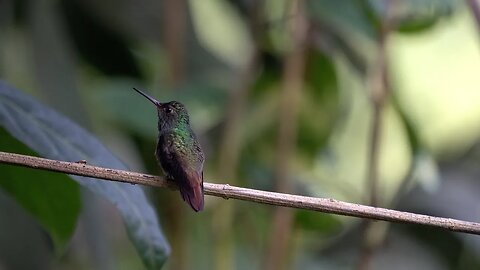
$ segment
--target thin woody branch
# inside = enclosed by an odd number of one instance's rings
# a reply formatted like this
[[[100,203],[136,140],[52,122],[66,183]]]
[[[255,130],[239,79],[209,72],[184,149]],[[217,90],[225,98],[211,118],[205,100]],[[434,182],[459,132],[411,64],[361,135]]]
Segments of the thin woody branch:
[[[363,205],[345,202],[327,198],[319,198],[264,191],[221,184],[204,183],[205,194],[213,196],[220,197],[227,199],[237,199],[265,204],[295,208],[362,218],[402,223],[416,224],[442,228],[451,231],[480,235],[480,223],[471,222],[447,218],[437,217]],[[48,159],[11,153],[0,152],[0,164],[8,164],[56,172],[89,177],[133,184],[140,184],[154,187],[171,188],[176,188],[174,184],[166,181],[158,176],[127,171],[99,167],[88,165],[83,162],[68,162]]]

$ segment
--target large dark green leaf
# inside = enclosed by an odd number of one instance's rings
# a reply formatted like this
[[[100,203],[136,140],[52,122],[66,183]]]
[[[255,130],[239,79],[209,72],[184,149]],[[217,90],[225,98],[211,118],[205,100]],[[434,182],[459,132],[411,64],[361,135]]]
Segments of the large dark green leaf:
[[[38,171],[5,165],[0,165],[0,187],[6,191],[21,205],[30,213],[34,216],[37,220],[50,235],[57,251],[60,251],[65,243],[69,240],[75,228],[81,205],[79,186],[65,175],[42,171]],[[35,155],[32,151],[11,136],[2,129],[0,129],[0,150],[31,155]]]
[[[0,125],[19,140],[41,155],[49,158],[70,161],[87,160],[90,164],[117,169],[126,169],[125,165],[110,153],[99,141],[86,131],[71,121],[39,103],[10,86],[0,81]],[[119,210],[125,223],[128,234],[147,267],[151,269],[157,269],[162,266],[170,252],[170,248],[161,230],[155,213],[141,188],[133,185],[95,180],[83,177],[70,176],[84,186],[110,200]]]

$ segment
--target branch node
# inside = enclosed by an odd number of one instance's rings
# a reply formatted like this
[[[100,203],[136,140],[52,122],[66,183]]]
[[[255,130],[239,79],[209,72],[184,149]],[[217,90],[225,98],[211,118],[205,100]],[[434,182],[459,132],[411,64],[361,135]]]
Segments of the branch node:
[[[222,197],[227,200],[230,198],[226,191],[230,190],[230,185],[228,184],[224,184],[222,187],[222,191],[223,195]]]

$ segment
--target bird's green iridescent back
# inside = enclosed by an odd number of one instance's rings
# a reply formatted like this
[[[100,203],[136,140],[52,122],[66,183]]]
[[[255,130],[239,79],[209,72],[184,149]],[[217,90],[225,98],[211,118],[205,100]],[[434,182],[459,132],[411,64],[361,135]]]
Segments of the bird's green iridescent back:
[[[199,144],[194,134],[188,126],[186,128],[172,127],[169,131],[159,134],[158,142],[156,151],[156,155],[164,171],[169,178],[177,182],[182,197],[195,211],[199,211],[203,209],[204,202],[203,195],[203,168],[204,156]]]
[[[197,140],[194,134],[189,125],[185,125],[181,124],[176,127],[172,128],[168,136],[172,141],[172,145],[175,150],[181,158],[184,164],[185,165],[194,169],[201,169],[203,162],[204,158],[203,153]]]

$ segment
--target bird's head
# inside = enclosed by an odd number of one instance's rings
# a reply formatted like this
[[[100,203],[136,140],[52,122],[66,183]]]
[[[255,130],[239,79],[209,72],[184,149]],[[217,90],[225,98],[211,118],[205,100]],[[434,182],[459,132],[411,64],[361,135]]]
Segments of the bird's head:
[[[164,132],[169,131],[175,128],[181,128],[185,127],[189,125],[189,117],[187,111],[185,107],[182,103],[175,101],[170,102],[162,103],[158,101],[152,97],[137,89],[132,88],[146,98],[155,105],[157,109],[158,119],[158,128],[160,132]]]

